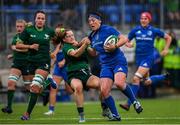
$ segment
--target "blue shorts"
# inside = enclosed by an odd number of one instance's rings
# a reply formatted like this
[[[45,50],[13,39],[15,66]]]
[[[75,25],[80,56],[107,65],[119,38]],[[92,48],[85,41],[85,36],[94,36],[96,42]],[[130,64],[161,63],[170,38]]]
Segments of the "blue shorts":
[[[55,75],[61,77],[67,82],[67,72],[65,67],[63,68],[59,68],[56,64],[54,67],[53,75]]]
[[[100,74],[100,78],[109,78],[113,80],[114,80],[114,75],[118,72],[122,72],[126,74],[126,76],[128,72],[128,68],[127,65],[117,64],[119,65],[113,66],[102,65]]]
[[[139,66],[147,68],[152,68],[152,67],[154,64],[154,56],[152,55],[148,56],[137,56],[136,59],[136,64],[139,68]]]

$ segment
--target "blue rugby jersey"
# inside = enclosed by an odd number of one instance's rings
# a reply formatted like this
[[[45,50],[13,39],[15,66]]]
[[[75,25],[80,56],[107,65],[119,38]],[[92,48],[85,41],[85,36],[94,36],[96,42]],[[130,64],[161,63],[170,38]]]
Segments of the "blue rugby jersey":
[[[60,49],[56,56],[56,60],[55,64],[58,68],[59,67],[58,64],[58,63],[64,59],[65,58],[64,55],[63,51],[61,50]],[[66,66],[61,67],[64,68]]]
[[[110,65],[125,64],[126,66],[127,62],[126,59],[123,53],[120,49],[116,49],[115,51],[111,52],[105,52],[104,47],[104,43],[107,37],[111,35],[114,35],[119,36],[120,34],[121,33],[117,31],[117,30],[110,26],[105,25],[101,25],[99,29],[97,31],[93,32],[92,31],[90,35],[89,36],[89,40],[90,38],[92,48],[94,48],[98,53],[100,61],[102,65]]]
[[[154,48],[154,39],[158,36],[164,38],[165,33],[160,30],[160,29],[152,27],[153,26],[148,25],[147,27],[138,26],[131,30],[129,34],[128,33],[128,38],[130,41],[134,38],[135,38],[136,44],[136,48],[135,53],[136,51],[136,56],[150,55],[153,54]]]

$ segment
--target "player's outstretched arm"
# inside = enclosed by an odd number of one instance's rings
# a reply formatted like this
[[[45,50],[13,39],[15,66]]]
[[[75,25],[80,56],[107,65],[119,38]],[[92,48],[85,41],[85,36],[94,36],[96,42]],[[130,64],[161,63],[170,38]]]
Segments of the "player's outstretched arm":
[[[131,41],[127,39],[127,42],[125,44],[126,47],[130,48],[134,47],[133,41],[132,43]]]
[[[118,39],[119,38],[117,43],[116,44],[116,48],[118,48],[122,46],[127,43],[128,39],[127,37],[121,34],[122,35],[119,35]]]
[[[171,36],[167,34],[165,34],[164,38],[166,42],[166,44],[162,52],[161,53],[162,56],[164,56],[168,54],[168,50],[172,40]]]

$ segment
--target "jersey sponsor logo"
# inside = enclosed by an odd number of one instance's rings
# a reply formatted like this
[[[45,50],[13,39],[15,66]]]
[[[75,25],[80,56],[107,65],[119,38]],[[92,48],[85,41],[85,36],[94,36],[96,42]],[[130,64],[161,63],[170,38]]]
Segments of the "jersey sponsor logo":
[[[144,63],[143,66],[148,66],[147,63]]]
[[[147,36],[144,34],[141,36],[144,38]]]
[[[151,36],[152,35],[152,31],[147,31],[147,35]]]
[[[47,34],[43,34],[45,35],[44,39],[49,39],[49,35]]]
[[[35,38],[36,36],[37,35],[30,34],[30,37]]]
[[[154,39],[150,37],[136,37],[136,40],[148,40],[152,41]]]

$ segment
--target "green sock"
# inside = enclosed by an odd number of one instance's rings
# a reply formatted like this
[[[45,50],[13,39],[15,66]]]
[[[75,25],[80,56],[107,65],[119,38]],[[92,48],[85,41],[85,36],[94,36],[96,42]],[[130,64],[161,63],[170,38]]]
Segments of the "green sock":
[[[8,108],[12,109],[12,104],[15,90],[8,90],[8,97],[7,95],[8,101],[8,106],[7,104]]]
[[[43,83],[43,88],[45,89],[49,84],[50,86],[50,81],[49,80],[45,80]]]
[[[30,92],[30,98],[27,111],[30,115],[37,101],[38,97],[39,94]]]

